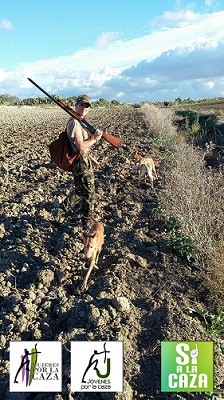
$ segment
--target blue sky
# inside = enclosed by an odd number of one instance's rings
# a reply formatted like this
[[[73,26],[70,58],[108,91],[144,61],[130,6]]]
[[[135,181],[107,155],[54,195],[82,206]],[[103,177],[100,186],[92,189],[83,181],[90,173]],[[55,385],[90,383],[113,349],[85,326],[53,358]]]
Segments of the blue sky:
[[[93,101],[102,98],[112,101],[116,99],[122,102],[158,101],[173,100],[178,97],[195,99],[210,98],[224,96],[224,31],[223,27],[224,15],[224,0],[115,0],[111,1],[99,0],[86,0],[82,2],[77,0],[0,0],[0,95],[7,94],[21,98],[42,96],[41,92],[27,80],[28,76],[51,94],[67,97],[87,93]]]

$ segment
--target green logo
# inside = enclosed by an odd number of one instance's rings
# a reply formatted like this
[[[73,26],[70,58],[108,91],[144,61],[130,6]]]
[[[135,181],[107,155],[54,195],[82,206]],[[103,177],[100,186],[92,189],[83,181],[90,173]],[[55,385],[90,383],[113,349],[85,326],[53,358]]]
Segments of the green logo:
[[[103,348],[104,346],[104,350],[100,352],[99,352],[96,350],[95,350],[90,358],[86,369],[85,370],[82,380],[82,383],[86,383],[85,378],[86,374],[92,367],[94,371],[95,370],[98,377],[103,379],[107,378],[110,374],[110,358],[107,358],[107,353],[110,353],[110,351],[107,351],[106,348],[106,343],[105,341]],[[106,363],[107,368],[106,373],[102,374],[99,370],[98,363],[99,363],[99,359],[98,357],[103,354],[104,354],[104,364]]]
[[[161,342],[161,392],[212,392],[214,384],[214,346],[213,342],[204,342],[200,341],[196,342],[165,342]]]

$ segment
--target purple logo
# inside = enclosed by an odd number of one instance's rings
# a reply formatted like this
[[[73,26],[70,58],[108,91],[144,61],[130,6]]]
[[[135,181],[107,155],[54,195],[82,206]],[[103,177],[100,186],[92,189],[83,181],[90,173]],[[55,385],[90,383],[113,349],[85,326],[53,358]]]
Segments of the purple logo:
[[[26,387],[31,385],[34,375],[36,369],[37,359],[37,354],[39,354],[42,352],[37,351],[37,343],[34,348],[32,348],[30,352],[25,348],[23,353],[25,354],[21,355],[21,360],[20,365],[15,376],[14,383],[19,383],[17,379],[21,371],[22,382],[26,381],[25,382]]]

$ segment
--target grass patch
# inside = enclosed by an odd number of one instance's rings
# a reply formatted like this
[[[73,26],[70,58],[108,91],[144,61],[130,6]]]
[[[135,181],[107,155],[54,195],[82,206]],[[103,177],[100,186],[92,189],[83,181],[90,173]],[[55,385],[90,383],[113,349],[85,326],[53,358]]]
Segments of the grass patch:
[[[203,317],[208,333],[215,337],[220,339],[224,337],[224,312],[219,308],[218,307],[216,314],[215,314],[203,309],[202,310],[198,309],[194,309],[190,310],[192,311]],[[224,342],[222,348],[222,352],[224,355]]]
[[[175,254],[179,257],[184,261],[186,261],[188,265],[192,268],[198,269],[200,265],[199,254],[198,256],[198,251],[194,243],[194,240],[190,236],[183,234],[181,223],[178,222],[175,217],[171,216],[163,219],[164,226],[164,234],[168,237],[167,242],[169,246]]]

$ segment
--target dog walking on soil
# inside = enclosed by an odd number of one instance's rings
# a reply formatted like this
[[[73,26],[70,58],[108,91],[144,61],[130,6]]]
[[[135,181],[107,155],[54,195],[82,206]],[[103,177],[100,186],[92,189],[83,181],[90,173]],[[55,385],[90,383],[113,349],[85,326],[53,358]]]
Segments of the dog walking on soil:
[[[87,261],[88,259],[89,267],[89,268],[85,278],[82,286],[82,290],[86,290],[87,288],[87,282],[93,268],[98,268],[97,264],[99,255],[101,253],[103,242],[104,244],[104,226],[101,222],[94,221],[89,232],[88,233],[84,231],[82,232],[84,243],[84,256]]]
[[[152,158],[150,157],[142,157],[137,153],[139,152],[135,151],[132,158],[135,160],[135,164],[132,168],[132,172],[137,171],[138,171],[139,175],[139,181],[143,179],[144,179],[146,183],[146,176],[148,176],[149,177],[152,188],[154,187],[153,181],[154,183],[154,176],[157,180],[158,178],[155,166],[155,164]]]

